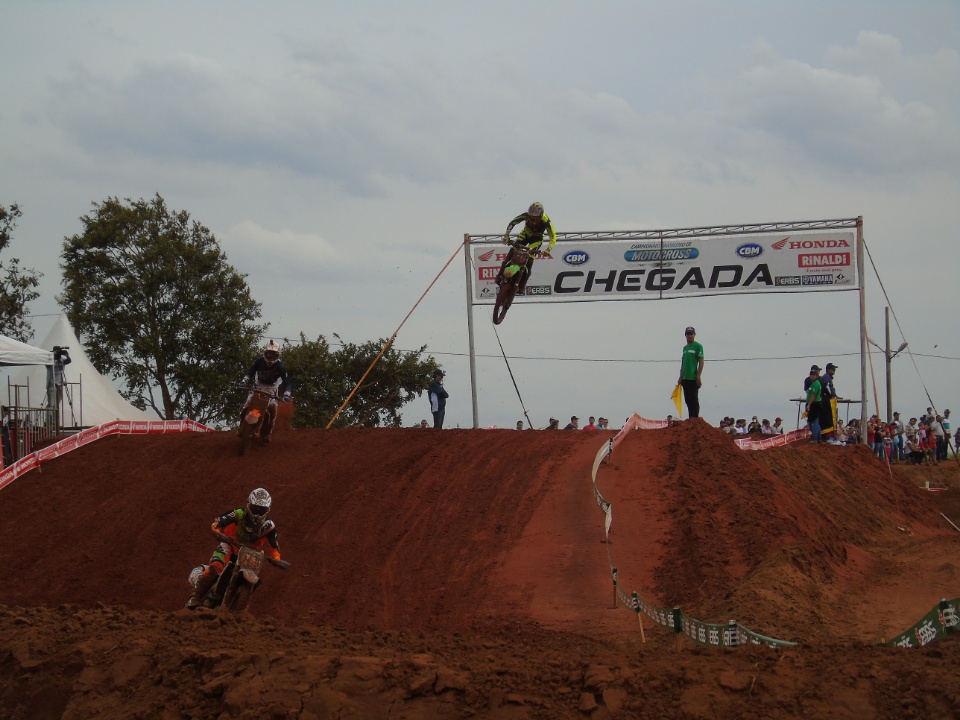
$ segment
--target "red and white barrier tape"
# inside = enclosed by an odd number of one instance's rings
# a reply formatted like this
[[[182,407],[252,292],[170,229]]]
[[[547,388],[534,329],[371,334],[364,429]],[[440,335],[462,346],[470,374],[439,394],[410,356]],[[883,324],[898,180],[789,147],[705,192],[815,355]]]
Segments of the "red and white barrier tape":
[[[105,424],[83,430],[78,433],[32,453],[0,472],[0,489],[25,473],[52,459],[102,438],[114,434],[160,434],[190,432],[216,432],[214,429],[192,420],[160,421],[130,421],[116,420]]]

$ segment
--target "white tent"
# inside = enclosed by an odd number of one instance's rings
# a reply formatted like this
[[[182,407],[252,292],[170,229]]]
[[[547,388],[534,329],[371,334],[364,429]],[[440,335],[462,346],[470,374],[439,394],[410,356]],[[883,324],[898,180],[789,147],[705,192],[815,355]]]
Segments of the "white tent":
[[[65,315],[61,314],[40,345],[51,350],[44,351],[52,366],[53,362],[52,348],[56,346],[67,349],[72,362],[64,366],[65,392],[62,400],[64,424],[91,426],[103,424],[115,420],[156,420],[157,418],[138,409],[125,400],[108,380],[99,374],[87,357],[83,347]],[[39,405],[40,398],[49,399],[45,369],[24,368],[14,375],[10,382],[19,385],[25,385],[29,378],[31,393],[37,392],[36,401],[31,398],[31,402]]]
[[[2,335],[0,335],[0,366],[21,366],[32,365],[53,366],[53,353],[48,350],[44,350]],[[40,371],[45,376],[45,371]]]

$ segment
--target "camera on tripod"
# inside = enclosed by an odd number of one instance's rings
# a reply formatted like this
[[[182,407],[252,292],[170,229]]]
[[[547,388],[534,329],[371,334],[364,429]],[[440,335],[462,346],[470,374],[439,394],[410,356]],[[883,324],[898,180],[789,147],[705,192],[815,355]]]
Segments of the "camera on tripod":
[[[61,362],[65,357],[68,363],[70,359],[69,357],[68,346],[54,346],[52,351],[53,353],[55,362]]]

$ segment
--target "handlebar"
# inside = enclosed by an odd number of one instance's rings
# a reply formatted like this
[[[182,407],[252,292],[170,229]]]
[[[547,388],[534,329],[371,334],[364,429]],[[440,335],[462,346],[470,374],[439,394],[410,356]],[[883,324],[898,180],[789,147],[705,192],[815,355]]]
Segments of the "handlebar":
[[[215,530],[211,530],[214,537],[235,547],[246,547],[253,550],[260,550],[249,544]],[[290,561],[281,560],[277,560],[265,554],[265,559],[280,569],[288,569],[291,565]]]
[[[243,389],[262,394],[271,399],[276,399],[286,403],[293,398],[293,395],[280,395],[277,390],[272,388],[268,389],[261,386],[253,385],[252,386],[241,380],[237,387]]]

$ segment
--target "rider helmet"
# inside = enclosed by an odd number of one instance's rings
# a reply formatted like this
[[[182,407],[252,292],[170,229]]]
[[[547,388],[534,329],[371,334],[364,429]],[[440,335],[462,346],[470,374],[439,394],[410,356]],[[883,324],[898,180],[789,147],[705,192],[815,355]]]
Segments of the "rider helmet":
[[[528,214],[533,217],[542,217],[544,210],[543,205],[539,202],[535,202],[531,204],[528,210]]]
[[[268,491],[263,488],[257,488],[248,495],[248,502],[244,514],[244,529],[250,532],[255,532],[262,528],[267,519],[272,503],[272,499]]]
[[[280,346],[276,344],[272,339],[264,349],[264,358],[268,364],[274,364],[280,357]]]

